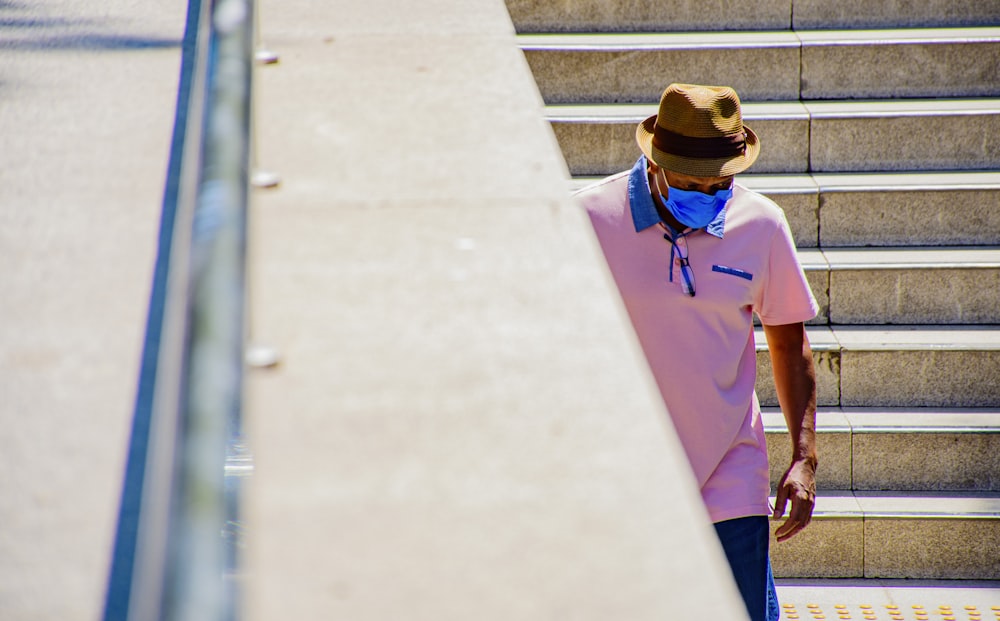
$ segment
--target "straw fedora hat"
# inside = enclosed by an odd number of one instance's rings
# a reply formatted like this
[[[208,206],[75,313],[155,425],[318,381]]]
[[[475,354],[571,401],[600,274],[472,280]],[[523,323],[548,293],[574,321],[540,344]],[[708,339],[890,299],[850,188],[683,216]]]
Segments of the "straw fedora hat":
[[[698,177],[721,177],[734,175],[748,168],[759,157],[760,145],[757,135],[742,122],[740,99],[731,87],[672,84],[663,93],[657,114],[646,119],[637,126],[636,139],[640,148],[647,158],[659,166],[671,171]]]

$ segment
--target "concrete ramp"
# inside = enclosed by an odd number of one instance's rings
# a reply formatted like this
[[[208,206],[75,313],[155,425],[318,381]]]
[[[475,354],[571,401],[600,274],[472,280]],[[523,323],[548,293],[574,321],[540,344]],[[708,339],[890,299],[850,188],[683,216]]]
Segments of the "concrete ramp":
[[[622,313],[588,223],[568,200],[569,177],[502,1],[399,3],[264,3],[261,36],[282,61],[257,72],[259,164],[281,175],[281,187],[257,194],[252,219],[252,340],[278,349],[281,363],[250,375],[248,430],[256,464],[250,490],[247,607],[252,619],[325,617],[351,619],[624,619],[683,618],[696,609],[704,618],[739,618],[743,613],[680,450]]]

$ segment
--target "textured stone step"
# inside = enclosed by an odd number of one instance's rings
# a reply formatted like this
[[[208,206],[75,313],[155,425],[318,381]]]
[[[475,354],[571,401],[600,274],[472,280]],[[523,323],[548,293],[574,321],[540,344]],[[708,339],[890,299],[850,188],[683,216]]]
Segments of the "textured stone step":
[[[904,173],[884,174],[813,174],[812,178],[819,188],[819,245],[826,247],[859,246],[1000,245],[1000,181],[1000,172]]]
[[[799,257],[820,308],[819,315],[809,323],[839,325],[964,325],[1000,323],[1000,308],[996,303],[996,292],[1000,290],[1000,247],[957,247],[953,248],[865,248],[799,249]]]
[[[887,28],[952,27],[1000,25],[1000,3],[993,1],[973,0],[892,0],[881,2],[873,2],[869,0],[792,0],[793,13],[792,20],[794,29],[842,29]]]
[[[938,100],[803,102],[748,102],[744,104],[744,120],[761,136],[762,152],[753,169],[756,174],[796,173],[994,170],[1000,168],[1000,98]],[[656,105],[621,104],[617,105],[552,105],[545,109],[572,176],[602,176],[630,168],[639,153],[634,140],[635,127],[643,119],[656,113]]]
[[[859,490],[954,491],[1000,491],[1000,409],[886,408],[824,408],[817,411],[817,445],[820,457],[819,489]],[[791,448],[784,417],[778,408],[767,408],[762,413],[768,444],[773,490],[790,462]]]
[[[904,101],[808,102],[807,106],[810,116],[810,170],[814,172],[877,172],[931,170],[984,170],[1000,168],[1000,122],[1000,99],[920,100]]]
[[[1000,326],[935,327],[919,326],[878,327],[874,326],[840,326],[829,328],[816,326],[808,328],[816,365],[818,406],[851,407],[993,407],[1000,402]],[[767,347],[762,329],[757,329],[758,367],[757,392],[763,406],[777,406],[769,356],[763,354]]]
[[[518,40],[546,103],[643,103],[658,102],[665,86],[665,81],[708,84],[726,84],[735,88],[743,100],[798,100],[800,96],[800,39],[792,32],[733,33],[729,32],[698,33],[571,35],[520,35]]]
[[[821,99],[838,99],[928,97],[988,97],[1000,94],[1000,28],[968,28],[961,29],[862,30],[806,31],[796,33],[802,42],[800,98],[808,100]]]
[[[934,0],[875,2],[868,0],[764,0],[754,3],[752,11],[732,10],[732,5],[725,0],[674,0],[670,2],[611,2],[607,0],[506,0],[507,7],[518,32],[644,32],[738,30],[783,30],[793,26],[797,29],[950,27],[1000,24],[1000,3],[977,0]]]
[[[790,175],[743,174],[739,178],[740,183],[771,198],[784,209],[797,244],[800,248],[821,247],[908,246],[979,246],[1000,245],[1000,179],[1000,172],[903,172],[878,174],[823,173]]]
[[[775,201],[784,211],[796,244],[800,248],[813,248],[819,246],[821,194],[818,185],[811,174],[770,175],[764,174],[746,173],[739,176],[737,181],[749,189],[759,192]],[[1000,174],[997,181],[1000,183]]]
[[[839,248],[803,252],[813,255],[819,252],[828,263],[828,280],[825,287],[822,277],[810,277],[817,295],[828,295],[828,316],[830,324],[1000,324],[1000,307],[997,303],[997,294],[1000,290],[1000,247],[977,247],[973,248]]]
[[[1000,172],[905,173],[857,174],[842,173],[771,175],[763,174],[742,174],[738,182],[771,198],[784,209],[796,243],[800,248],[825,247],[898,246],[971,246],[1000,245]],[[571,189],[577,189],[595,181],[596,177],[579,177],[572,180]]]
[[[508,10],[518,32],[641,32],[727,30],[777,30],[790,28],[791,0],[763,0],[755,3],[752,11],[733,10],[728,0],[674,0],[670,2],[616,2],[605,0],[563,0],[559,2],[548,0],[505,0]]]
[[[841,326],[833,329],[841,348],[841,406],[934,407],[990,407],[1000,403],[1000,328],[995,326],[973,327],[902,327],[887,329],[864,326]]]
[[[836,492],[828,491],[819,493],[813,520],[809,527],[791,540],[778,544],[772,540],[772,558],[776,578],[882,578],[992,580],[1000,579],[1000,493],[928,493]]]
[[[657,103],[664,86],[664,75],[674,82],[732,85],[744,101],[921,97],[984,97],[1000,95],[1000,64],[994,61],[1000,53],[1000,28],[989,28],[779,32],[738,32],[520,35],[518,40],[546,103]]]

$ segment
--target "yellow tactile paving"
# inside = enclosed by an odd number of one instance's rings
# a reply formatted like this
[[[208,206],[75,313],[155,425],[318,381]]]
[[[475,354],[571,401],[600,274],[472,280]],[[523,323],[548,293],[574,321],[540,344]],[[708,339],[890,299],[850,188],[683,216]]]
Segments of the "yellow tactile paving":
[[[777,583],[778,598],[781,605],[781,621],[808,621],[820,615],[832,621],[1000,621],[1000,581],[971,581],[871,579],[779,579]]]
[[[867,621],[981,621],[983,617],[983,609],[974,604],[927,604],[913,604],[909,605],[889,604],[882,605],[837,603],[830,605],[813,603],[799,604],[787,602],[781,605],[781,620],[786,621],[804,621],[808,619],[823,621],[828,618],[842,621],[860,619]],[[988,610],[1000,621],[1000,605],[994,605]]]

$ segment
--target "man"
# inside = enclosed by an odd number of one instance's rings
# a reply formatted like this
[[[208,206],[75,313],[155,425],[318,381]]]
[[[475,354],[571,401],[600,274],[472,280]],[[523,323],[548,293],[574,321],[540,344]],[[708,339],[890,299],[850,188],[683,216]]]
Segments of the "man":
[[[780,519],[791,501],[788,518],[775,530],[778,542],[792,537],[810,522],[815,499],[815,372],[803,322],[815,316],[818,308],[804,277],[783,212],[776,204],[734,182],[734,176],[748,168],[760,154],[757,134],[743,124],[739,98],[732,88],[673,84],[664,91],[657,114],[639,124],[635,135],[642,154],[632,170],[616,174],[579,191],[576,197],[589,216],[663,398],[688,457],[743,598],[753,621],[777,620],[778,608],[768,554],[769,475],[764,434],[754,386],[757,372],[752,313],[759,315],[769,347],[777,392],[793,444],[793,459],[777,491],[773,516]]]

